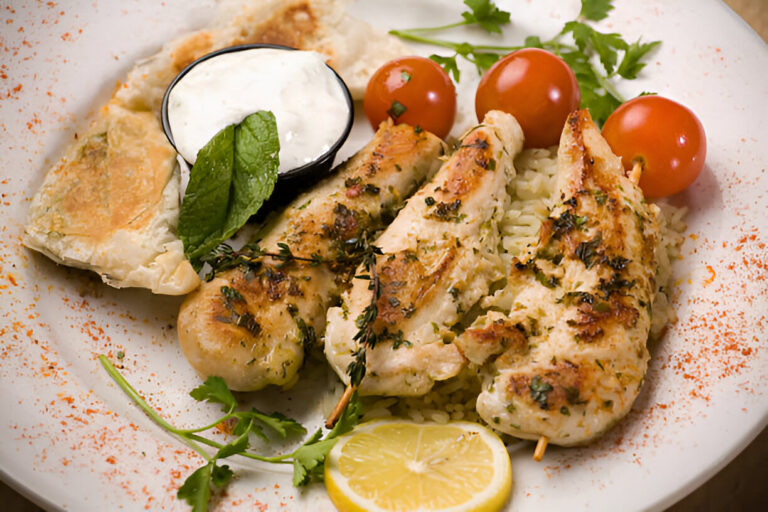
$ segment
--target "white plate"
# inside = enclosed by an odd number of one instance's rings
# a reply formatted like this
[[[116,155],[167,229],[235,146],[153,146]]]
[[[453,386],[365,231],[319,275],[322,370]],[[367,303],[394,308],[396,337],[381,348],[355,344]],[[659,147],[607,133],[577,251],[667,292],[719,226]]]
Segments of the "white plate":
[[[135,60],[152,53],[162,42],[189,29],[202,26],[215,6],[209,1],[192,10],[186,2],[133,1],[128,3],[99,0],[74,7],[42,2],[19,2],[0,11],[0,129],[2,133],[0,280],[0,475],[46,508],[78,510],[186,510],[174,492],[200,460],[147,419],[115,386],[96,360],[97,354],[125,351],[124,374],[170,421],[192,425],[216,411],[199,407],[186,394],[198,381],[177,348],[174,324],[179,300],[152,296],[144,291],[110,289],[83,272],[67,270],[21,247],[19,240],[29,201],[51,162],[56,160],[92,108],[104,101]],[[591,510],[661,509],[675,502],[726,464],[765,426],[768,419],[768,176],[768,114],[766,110],[768,55],[765,44],[720,2],[648,0],[641,3],[621,0],[602,28],[618,31],[629,39],[664,40],[641,79],[621,86],[628,96],[650,89],[686,104],[700,116],[709,136],[707,164],[697,183],[677,199],[691,208],[683,260],[674,265],[679,284],[674,291],[680,320],[656,347],[644,389],[630,416],[592,447],[548,450],[544,463],[532,463],[529,445],[512,453],[515,485],[509,508]],[[331,509],[322,486],[293,489],[288,472],[237,465],[239,477],[218,502],[216,510]],[[383,28],[440,24],[459,18],[460,2],[376,2],[372,0],[353,4],[353,12]],[[577,0],[500,1],[513,15],[514,25],[506,31],[509,42],[518,42],[530,32],[550,36],[579,10]],[[256,398],[268,409],[273,400],[303,420],[316,423],[320,416],[314,388],[304,380],[287,401],[274,391]],[[371,132],[363,122],[352,140],[358,143]]]

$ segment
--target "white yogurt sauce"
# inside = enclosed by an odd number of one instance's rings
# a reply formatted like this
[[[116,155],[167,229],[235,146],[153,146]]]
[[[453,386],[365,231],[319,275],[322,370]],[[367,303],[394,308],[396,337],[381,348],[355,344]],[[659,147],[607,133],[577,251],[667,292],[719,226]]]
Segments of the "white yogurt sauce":
[[[329,150],[342,134],[347,124],[349,109],[344,90],[335,75],[325,64],[322,56],[314,52],[260,48],[224,53],[199,63],[180,79],[170,92],[168,100],[168,120],[177,151],[187,162],[194,163],[198,152],[217,132],[228,125],[238,123],[250,114],[260,110],[269,110],[275,115],[280,145],[279,172],[284,172],[301,166],[314,160]]]

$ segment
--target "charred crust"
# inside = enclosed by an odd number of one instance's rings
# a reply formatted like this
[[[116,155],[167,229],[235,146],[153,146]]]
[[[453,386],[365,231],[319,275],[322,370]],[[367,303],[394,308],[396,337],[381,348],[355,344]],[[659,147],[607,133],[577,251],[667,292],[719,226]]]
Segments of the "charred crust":
[[[433,272],[429,274],[413,251],[402,251],[381,259],[377,266],[377,273],[380,285],[380,296],[377,302],[378,314],[375,327],[379,330],[385,326],[392,326],[405,319],[411,317],[435,286],[449,270],[453,263],[455,256],[454,252],[450,251]]]
[[[542,410],[557,410],[563,406],[580,404],[586,402],[581,395],[586,379],[581,367],[567,360],[565,360],[549,367],[542,372],[535,374],[519,374],[510,376],[506,384],[506,389],[509,394],[517,396],[521,399],[530,401],[537,404]]]
[[[512,324],[501,319],[481,328],[470,328],[465,331],[466,335],[475,343],[481,345],[498,344],[500,349],[520,353],[525,353],[528,349],[528,337],[524,326],[520,323]]]
[[[639,317],[639,311],[626,303],[627,297],[617,294],[612,294],[608,301],[597,300],[594,296],[587,294],[591,300],[579,300],[577,318],[568,320],[568,325],[576,329],[578,341],[587,343],[591,343],[602,337],[611,324],[618,324],[626,328],[631,328],[635,326]]]
[[[267,21],[253,28],[245,26],[241,29],[240,38],[232,44],[247,44],[260,43],[275,44],[297,48],[303,47],[307,38],[317,31],[318,25],[317,17],[307,0],[287,7],[277,13]]]

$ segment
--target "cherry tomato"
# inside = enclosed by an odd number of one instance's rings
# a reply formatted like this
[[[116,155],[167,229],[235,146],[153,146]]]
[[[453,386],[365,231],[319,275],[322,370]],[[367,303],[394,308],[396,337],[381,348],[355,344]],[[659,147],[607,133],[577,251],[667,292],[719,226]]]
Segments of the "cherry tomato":
[[[404,123],[427,130],[442,138],[448,134],[453,126],[456,110],[456,90],[449,77],[439,65],[430,59],[415,56],[395,59],[385,64],[374,73],[367,85],[363,104],[365,113],[374,129],[377,129],[380,123],[390,117],[397,123]]]
[[[625,169],[631,169],[635,162],[640,162],[643,168],[639,184],[647,198],[662,197],[680,192],[694,181],[702,169],[706,154],[706,137],[702,124],[693,112],[681,104],[660,96],[646,95],[625,102],[610,115],[603,126],[602,132],[614,152],[621,157]]]
[[[527,48],[510,53],[495,63],[483,76],[476,92],[475,105],[477,117],[480,122],[489,110],[497,109],[514,115],[522,127],[525,137],[525,147],[545,147],[557,144],[568,114],[577,109],[580,103],[580,91],[574,73],[561,58],[545,50],[534,48]]]

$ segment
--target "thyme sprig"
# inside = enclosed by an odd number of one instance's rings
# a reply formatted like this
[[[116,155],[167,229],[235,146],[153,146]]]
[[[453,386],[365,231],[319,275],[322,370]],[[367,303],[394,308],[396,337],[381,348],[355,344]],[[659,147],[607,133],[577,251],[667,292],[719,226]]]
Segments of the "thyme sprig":
[[[381,282],[376,270],[377,256],[382,254],[381,249],[372,244],[364,243],[362,254],[361,265],[367,274],[361,274],[354,276],[355,278],[369,280],[368,288],[371,292],[371,301],[356,319],[355,324],[358,330],[353,339],[358,343],[358,347],[353,353],[353,360],[348,366],[346,371],[350,378],[350,384],[354,389],[361,384],[366,372],[366,351],[375,347],[379,337],[373,327],[378,315],[378,301],[381,295]]]
[[[205,281],[211,281],[219,272],[237,267],[245,267],[255,270],[261,267],[263,257],[268,257],[278,261],[276,268],[282,268],[292,261],[308,262],[312,266],[316,266],[327,261],[319,253],[313,253],[308,257],[297,256],[291,250],[287,243],[281,242],[277,244],[279,251],[275,252],[264,251],[257,242],[244,245],[240,250],[236,251],[226,243],[221,244],[207,255],[201,258],[201,263],[208,263],[211,269],[205,276]]]
[[[298,422],[279,413],[265,414],[255,409],[241,410],[234,395],[221,377],[210,377],[202,384],[189,393],[197,401],[221,404],[223,415],[207,425],[198,428],[182,429],[170,424],[152,408],[104,355],[99,355],[99,362],[121,389],[153,421],[203,458],[205,463],[189,475],[177,492],[177,497],[192,506],[192,512],[207,512],[212,488],[220,489],[226,486],[235,474],[227,464],[217,464],[220,460],[236,455],[263,462],[294,465],[293,483],[296,487],[306,485],[312,481],[322,480],[324,461],[340,435],[350,431],[358,423],[361,412],[361,405],[354,393],[339,420],[331,430],[324,434],[321,428],[310,436],[295,450],[281,455],[266,456],[248,450],[251,433],[265,441],[270,440],[266,432],[281,439],[307,434],[307,430]],[[232,432],[235,438],[226,443],[221,443],[198,434],[214,428],[226,422],[236,422]],[[212,456],[209,449],[215,450]]]

